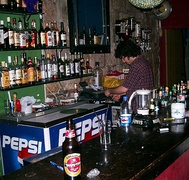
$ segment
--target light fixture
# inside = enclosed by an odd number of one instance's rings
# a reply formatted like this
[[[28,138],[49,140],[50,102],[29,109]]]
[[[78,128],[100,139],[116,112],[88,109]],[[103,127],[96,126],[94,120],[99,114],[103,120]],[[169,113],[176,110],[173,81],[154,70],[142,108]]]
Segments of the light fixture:
[[[161,4],[164,0],[129,0],[130,3],[138,8],[145,9],[151,9]]]

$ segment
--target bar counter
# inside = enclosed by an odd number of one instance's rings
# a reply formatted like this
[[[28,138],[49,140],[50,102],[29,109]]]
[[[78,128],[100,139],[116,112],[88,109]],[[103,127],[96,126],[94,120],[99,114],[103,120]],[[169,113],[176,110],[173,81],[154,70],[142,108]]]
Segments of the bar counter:
[[[154,127],[151,129],[146,129],[132,125],[127,128],[119,127],[113,129],[111,135],[112,143],[108,146],[108,150],[104,150],[99,141],[99,137],[93,139],[81,144],[82,154],[82,179],[87,179],[87,173],[96,167],[101,173],[94,179],[107,180],[134,179],[154,179],[157,177],[168,167],[185,152],[189,149],[189,121],[185,120],[183,123],[168,123],[169,132],[161,133],[159,131],[159,127]],[[42,160],[39,161],[32,164],[27,165],[21,169],[0,178],[1,180],[12,179],[63,179],[63,172],[50,164],[51,160],[62,166],[62,156],[61,147],[59,147],[53,150],[58,153],[49,153],[50,155]]]

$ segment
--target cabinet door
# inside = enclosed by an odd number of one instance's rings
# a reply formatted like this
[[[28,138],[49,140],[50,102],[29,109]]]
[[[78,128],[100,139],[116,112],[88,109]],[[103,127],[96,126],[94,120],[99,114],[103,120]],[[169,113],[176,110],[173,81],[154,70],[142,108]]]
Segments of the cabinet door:
[[[71,52],[75,52],[75,51],[79,52],[88,53],[109,53],[110,51],[110,37],[109,14],[109,0],[68,0],[68,16],[69,20],[70,38],[70,48]]]

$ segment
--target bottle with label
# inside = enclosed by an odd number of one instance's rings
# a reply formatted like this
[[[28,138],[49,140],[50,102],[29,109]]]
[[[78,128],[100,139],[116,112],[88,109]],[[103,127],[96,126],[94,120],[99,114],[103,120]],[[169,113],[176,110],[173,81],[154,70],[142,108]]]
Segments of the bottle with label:
[[[64,69],[65,64],[64,61],[64,56],[61,57],[61,52],[58,52],[58,75],[60,79],[64,78],[65,74]]]
[[[48,23],[46,23],[45,32],[46,48],[47,47],[52,47],[53,43],[52,45],[53,42],[52,41],[52,33]]]
[[[61,29],[59,33],[59,46],[67,46],[67,40],[66,33],[64,29],[64,24],[62,21],[60,24]]]
[[[2,20],[0,20],[0,49],[4,49],[4,21]]]
[[[17,3],[16,9],[20,11],[22,10],[22,0],[16,0],[16,5]]]
[[[65,64],[64,69],[65,67],[64,71],[65,73],[65,77],[70,77],[71,74],[69,73],[71,72],[70,69],[70,63],[67,56],[67,53],[65,53],[64,60]]]
[[[129,113],[128,102],[128,98],[127,96],[123,96],[123,100],[120,107],[120,126],[125,126],[123,127],[130,125],[131,123],[131,114]]]
[[[16,18],[13,18],[13,26],[14,40],[14,48],[16,48],[16,49],[20,47],[20,38],[19,31],[18,31]]]
[[[0,78],[1,86],[1,88],[6,89],[6,88],[10,88],[10,82],[9,71],[7,67],[6,68],[6,64],[5,61],[1,61],[0,76],[1,80]]]
[[[87,74],[87,70],[85,66],[85,63],[82,52],[80,54],[80,65],[81,75],[86,75]]]
[[[87,57],[86,62],[86,71],[88,75],[91,75],[92,73],[92,67],[90,65],[89,59]]]
[[[24,84],[28,84],[28,79],[27,68],[26,59],[23,57],[26,55],[22,54],[21,57],[21,67],[20,65],[21,69],[21,83]]]
[[[52,40],[52,46],[54,47],[58,46],[59,40],[59,31],[57,27],[57,23],[58,22],[55,21],[51,22],[51,26]]]
[[[100,65],[99,62],[95,62],[94,77],[94,86],[97,88],[101,88],[103,83],[103,72],[101,68],[100,69]]]
[[[39,42],[39,46],[42,48],[46,47],[46,40],[45,31],[43,27],[42,20],[42,15],[40,15],[40,28],[38,32]]]
[[[80,61],[77,55],[77,52],[75,52],[74,55],[74,66],[75,76],[78,77],[79,77],[80,73]]]
[[[21,69],[19,64],[18,63],[18,57],[16,56],[14,56],[14,60],[15,74],[15,81],[16,85],[21,85]]]
[[[81,33],[80,32],[79,41],[79,45],[86,45],[86,29],[84,25],[83,28],[83,29]]]
[[[19,19],[18,24],[19,37],[20,41],[20,48],[26,48],[26,35],[24,31],[22,26],[22,22],[21,19]]]
[[[70,60],[69,58],[70,68],[70,76],[74,77],[75,75],[74,62],[74,55],[72,54],[70,54]]]
[[[47,73],[46,62],[45,55],[42,55],[41,58],[40,65],[41,75],[41,79],[44,83],[46,81],[47,77]]]
[[[1,0],[0,3],[0,9],[8,9],[8,0]]]
[[[55,57],[55,55],[50,56],[52,57],[52,73],[53,79],[58,79],[59,78],[58,73],[58,65],[57,61]]]
[[[81,179],[81,153],[80,146],[76,138],[76,135],[75,130],[73,125],[72,120],[68,119],[67,122],[65,137],[65,140],[62,145],[63,158],[64,174],[64,179],[68,179],[72,180]]]
[[[38,0],[35,8],[36,10],[36,12],[42,13],[42,0]]]
[[[149,111],[151,115],[154,115],[155,109],[155,103],[153,98],[151,98],[150,103]]]
[[[50,58],[50,54],[47,54],[46,57],[46,62],[47,66],[46,64],[47,72],[47,80],[51,81],[53,79],[52,68],[52,60]]]
[[[28,59],[27,67],[28,66],[27,72],[28,76],[28,83],[33,84],[34,84],[35,80],[35,76],[34,65],[32,60],[30,56]]]
[[[36,21],[34,20],[32,20],[31,25],[31,46],[32,48],[36,48],[38,46],[39,42],[38,37],[38,33],[36,27]]]
[[[8,56],[8,65],[9,75],[10,83],[10,87],[14,87],[16,85],[15,80],[15,70],[12,60],[11,56]]]
[[[14,32],[12,26],[11,27],[10,17],[7,17],[7,22],[8,36],[8,47],[10,48],[14,48]]]
[[[77,103],[79,94],[78,89],[78,87],[76,83],[74,83],[74,97],[75,103]]]
[[[37,57],[34,57],[34,68],[35,74],[34,72],[35,76],[35,82],[40,82],[41,80],[41,73],[39,61]]]
[[[4,49],[9,49],[9,41],[8,30],[7,26],[4,26],[4,36],[3,34],[4,38]],[[4,22],[3,23],[4,25]]]
[[[16,0],[9,0],[8,4],[9,2],[9,5],[8,5],[11,10],[16,10],[17,4],[16,5]]]

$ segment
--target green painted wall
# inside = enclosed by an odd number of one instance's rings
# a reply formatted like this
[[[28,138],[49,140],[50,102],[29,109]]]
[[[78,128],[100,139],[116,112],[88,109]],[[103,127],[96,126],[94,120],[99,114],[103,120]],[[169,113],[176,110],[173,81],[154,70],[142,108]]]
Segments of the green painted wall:
[[[39,86],[35,86],[23,88],[12,90],[10,91],[11,97],[12,99],[12,95],[15,91],[18,95],[18,99],[22,98],[20,97],[30,96],[34,96],[35,99],[41,102],[44,102],[45,100],[45,94],[44,85],[37,85]],[[4,100],[8,99],[8,91],[0,91],[0,114],[4,114],[5,113],[4,108]]]

